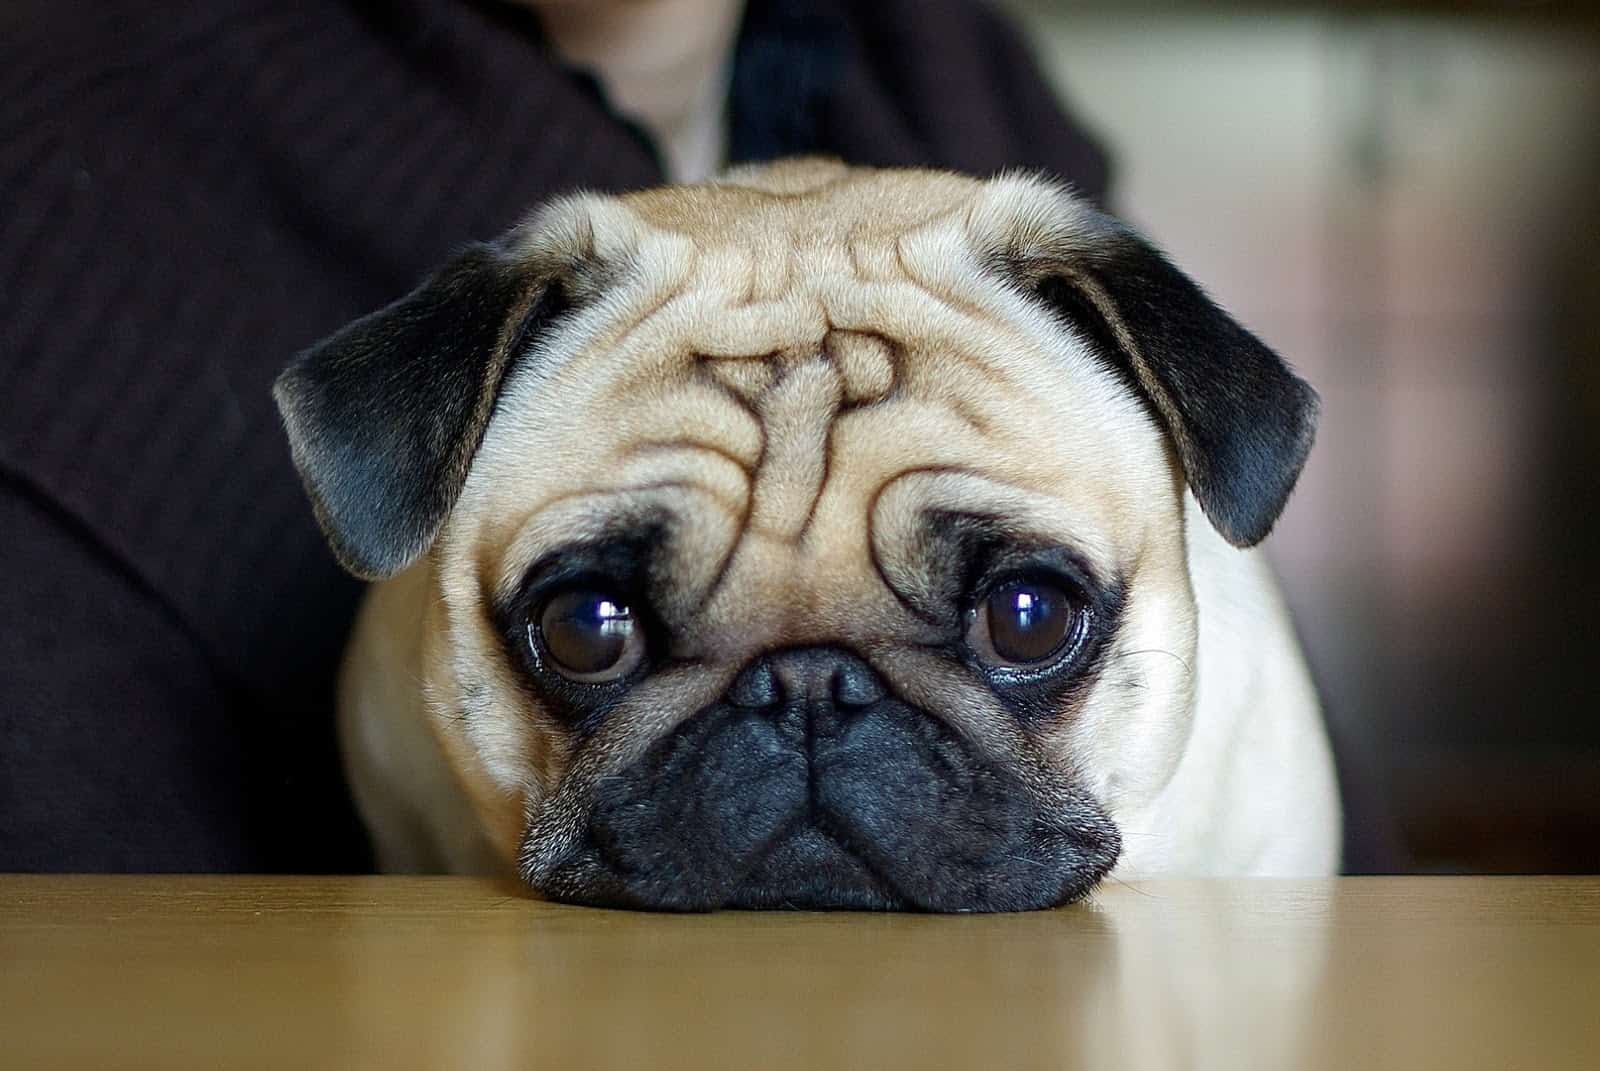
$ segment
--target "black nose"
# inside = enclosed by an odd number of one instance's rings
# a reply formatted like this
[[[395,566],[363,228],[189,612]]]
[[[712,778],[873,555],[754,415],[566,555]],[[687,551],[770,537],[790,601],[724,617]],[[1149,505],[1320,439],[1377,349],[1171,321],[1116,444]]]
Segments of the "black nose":
[[[768,708],[783,705],[828,705],[839,708],[866,707],[884,700],[886,689],[876,672],[860,657],[845,649],[829,647],[812,647],[786,650],[765,655],[755,660],[743,670],[728,693],[729,701],[742,708]]]

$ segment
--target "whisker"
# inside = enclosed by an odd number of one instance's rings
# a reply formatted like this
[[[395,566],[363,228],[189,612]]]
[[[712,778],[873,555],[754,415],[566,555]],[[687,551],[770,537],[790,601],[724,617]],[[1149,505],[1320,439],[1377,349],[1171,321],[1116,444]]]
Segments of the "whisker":
[[[1192,675],[1193,670],[1188,661],[1181,656],[1174,652],[1163,649],[1142,649],[1130,651],[1115,652],[1110,656],[1113,661],[1136,656],[1155,654],[1164,655],[1178,662],[1183,668],[1186,674]]]
[[[1107,880],[1111,881],[1135,894],[1151,899],[1162,899],[1157,894],[1144,890],[1129,882],[1114,875],[1108,875]]]

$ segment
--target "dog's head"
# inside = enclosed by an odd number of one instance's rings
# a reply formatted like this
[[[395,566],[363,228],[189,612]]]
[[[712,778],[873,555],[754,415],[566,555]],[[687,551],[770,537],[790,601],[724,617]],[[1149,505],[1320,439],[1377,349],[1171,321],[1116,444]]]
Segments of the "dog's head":
[[[1195,615],[1186,562],[1185,487],[1223,537],[1243,547],[1264,537],[1284,504],[1312,441],[1313,392],[1137,235],[1042,179],[858,170],[815,160],[733,173],[713,184],[556,201],[500,242],[470,249],[399,303],[356,322],[299,358],[276,387],[296,459],[333,548],[352,571],[373,579],[425,568],[431,590],[420,674],[440,742],[468,789],[485,830],[534,887],[563,900],[684,909],[771,905],[1007,909],[1053,905],[1081,895],[1114,865],[1121,840],[1109,813],[1169,775],[1192,708]]]

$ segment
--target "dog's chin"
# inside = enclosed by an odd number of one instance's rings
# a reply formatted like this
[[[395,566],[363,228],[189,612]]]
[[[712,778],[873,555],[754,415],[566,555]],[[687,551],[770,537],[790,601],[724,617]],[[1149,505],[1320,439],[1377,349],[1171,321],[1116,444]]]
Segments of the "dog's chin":
[[[1113,866],[1117,853],[1115,838],[1072,848],[1066,864],[1020,856],[1015,861],[1033,872],[1024,874],[1013,864],[975,882],[958,879],[946,884],[921,884],[910,895],[888,874],[815,825],[806,824],[784,835],[733,886],[719,889],[667,866],[656,872],[627,872],[600,859],[592,850],[579,852],[541,881],[534,879],[535,890],[556,901],[586,906],[676,912],[700,912],[720,909],[846,911],[913,911],[954,913],[1028,911],[1065,905],[1086,896]]]
[[[1015,875],[996,877],[994,887],[973,889],[959,881],[948,887],[924,887],[914,899],[900,892],[891,875],[883,873],[822,829],[807,824],[773,847],[722,906],[737,909],[878,910],[966,912],[1031,910],[1067,904],[1087,894],[1105,873],[1098,861],[1066,868],[1053,879],[1018,881]],[[1086,862],[1081,852],[1074,853],[1076,863]]]
[[[554,858],[537,843],[542,828],[536,820],[525,856],[549,860],[524,875],[543,894],[565,902],[640,909],[696,911],[730,908],[909,910],[952,912],[1029,910],[1065,904],[1086,894],[1114,865],[1121,846],[1116,826],[1087,796],[1062,785],[1048,807],[1041,806],[1018,777],[981,761],[935,718],[892,700],[839,717],[813,711],[777,717],[724,706],[706,710],[652,748],[642,761],[599,785],[584,831]]]
[[[725,907],[757,909],[784,908],[823,910],[904,910],[911,907],[889,882],[877,874],[865,861],[817,826],[807,822],[776,844],[734,890]]]

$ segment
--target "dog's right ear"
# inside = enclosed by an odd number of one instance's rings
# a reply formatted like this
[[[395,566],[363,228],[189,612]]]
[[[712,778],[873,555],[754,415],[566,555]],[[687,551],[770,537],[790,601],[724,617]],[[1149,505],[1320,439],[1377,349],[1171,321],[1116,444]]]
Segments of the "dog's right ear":
[[[457,256],[408,296],[358,320],[298,356],[276,381],[274,395],[286,428],[292,452],[318,520],[341,564],[360,577],[379,580],[403,570],[430,547],[459,495],[507,373],[572,302],[568,275],[492,245],[476,245]]]

